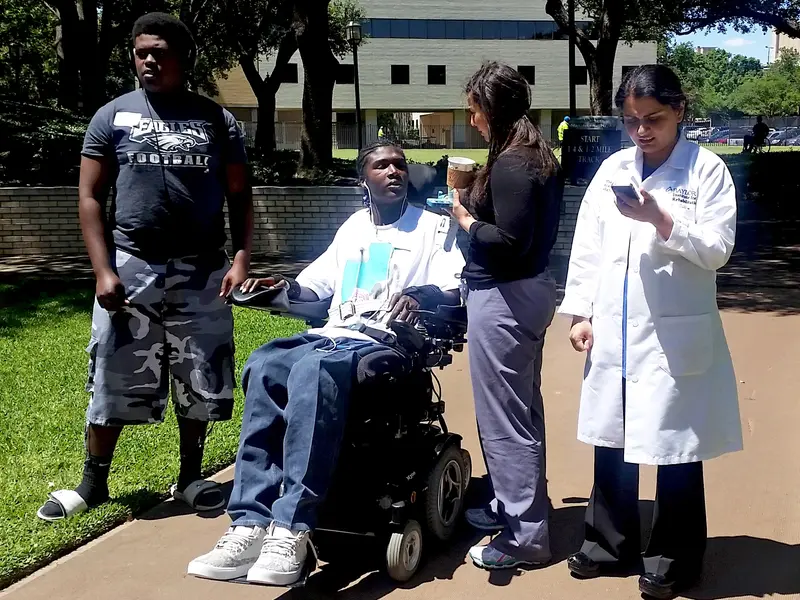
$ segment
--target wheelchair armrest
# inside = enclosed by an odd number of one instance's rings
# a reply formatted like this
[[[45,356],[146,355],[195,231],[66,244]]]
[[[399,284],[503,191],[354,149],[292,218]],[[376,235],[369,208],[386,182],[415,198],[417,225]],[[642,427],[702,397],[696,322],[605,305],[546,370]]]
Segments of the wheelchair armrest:
[[[242,292],[240,288],[233,290],[230,296],[231,303],[241,307],[261,310],[278,311],[289,311],[289,299],[285,288],[277,287],[271,287],[269,288],[261,288],[249,293]]]
[[[231,302],[235,305],[247,308],[263,310],[291,318],[299,319],[318,325],[327,320],[331,302],[331,298],[309,302],[289,300],[286,288],[267,288],[246,294],[237,289],[231,295]]]

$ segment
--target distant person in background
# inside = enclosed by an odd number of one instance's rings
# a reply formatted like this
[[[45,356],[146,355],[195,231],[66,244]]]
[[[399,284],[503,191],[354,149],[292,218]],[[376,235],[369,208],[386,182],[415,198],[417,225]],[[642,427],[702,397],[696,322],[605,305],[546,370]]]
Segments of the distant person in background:
[[[566,115],[557,128],[557,133],[559,146],[560,148],[563,144],[565,133],[570,127],[570,117]]]
[[[556,311],[556,285],[548,270],[549,255],[557,236],[563,185],[558,162],[537,127],[526,117],[531,104],[531,87],[522,75],[508,66],[493,62],[484,65],[472,78],[466,87],[471,123],[489,144],[488,161],[463,199],[455,192],[452,214],[468,237],[467,263],[463,273],[467,286],[469,361],[480,440],[494,496],[489,506],[472,508],[465,516],[471,525],[480,530],[501,532],[487,545],[475,545],[468,554],[476,566],[488,569],[506,569],[524,565],[538,565],[551,561],[545,455],[545,424],[541,382],[542,357],[546,331]]]
[[[186,81],[197,51],[187,26],[171,15],[152,12],[135,21],[132,33],[133,56],[141,89],[116,98],[97,111],[86,131],[80,168],[79,213],[83,236],[97,281],[89,353],[88,403],[85,438],[86,454],[82,482],[73,490],[54,490],[37,514],[44,521],[60,520],[108,501],[108,475],[117,442],[124,426],[162,422],[171,391],[180,440],[180,472],[171,494],[197,511],[219,509],[225,502],[218,485],[200,476],[208,422],[230,420],[233,410],[234,371],[233,314],[224,297],[248,278],[254,211],[246,174],[246,155],[240,131],[232,115],[213,101],[187,91]],[[232,266],[227,256],[224,207],[227,203],[235,259]],[[108,188],[115,188],[110,219],[106,219]],[[146,447],[140,448],[138,459],[147,462]]]
[[[378,130],[378,138],[379,140],[384,138],[385,134],[383,127],[380,127]]]
[[[753,134],[745,136],[743,152],[751,152],[759,148],[765,144],[770,132],[769,126],[763,122],[763,117],[758,115],[757,122],[753,128]]]

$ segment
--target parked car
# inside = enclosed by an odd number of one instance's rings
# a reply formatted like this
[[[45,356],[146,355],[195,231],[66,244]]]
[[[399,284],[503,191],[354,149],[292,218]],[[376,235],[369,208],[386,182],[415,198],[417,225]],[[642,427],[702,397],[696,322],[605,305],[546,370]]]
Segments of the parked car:
[[[729,128],[725,127],[715,127],[708,131],[705,131],[698,136],[697,141],[700,143],[727,143],[727,136],[729,132]],[[719,142],[715,139],[721,139],[725,142]]]
[[[779,129],[770,135],[768,138],[772,146],[788,146],[787,141],[800,136],[800,128],[793,127]]]

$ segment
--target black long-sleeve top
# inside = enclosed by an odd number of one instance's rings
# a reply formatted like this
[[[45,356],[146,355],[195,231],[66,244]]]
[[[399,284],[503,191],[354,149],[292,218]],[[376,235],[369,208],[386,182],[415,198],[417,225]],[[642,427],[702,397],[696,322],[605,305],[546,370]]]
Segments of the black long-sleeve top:
[[[544,271],[549,263],[549,255],[557,237],[564,181],[558,173],[544,179],[540,178],[538,169],[525,152],[513,151],[502,154],[493,165],[486,200],[472,210],[477,221],[469,228],[469,249],[464,276],[470,286],[476,288],[486,288],[500,283],[535,277]]]

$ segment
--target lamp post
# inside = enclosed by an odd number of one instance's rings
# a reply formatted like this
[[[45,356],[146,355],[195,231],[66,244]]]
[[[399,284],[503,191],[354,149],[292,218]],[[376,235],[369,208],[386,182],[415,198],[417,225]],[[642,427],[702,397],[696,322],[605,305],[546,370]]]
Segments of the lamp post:
[[[571,119],[577,116],[576,100],[575,71],[575,51],[576,41],[575,18],[575,0],[568,0],[568,6],[569,28],[569,48],[568,52],[569,74],[569,112]]]
[[[358,150],[361,151],[363,142],[361,106],[360,99],[359,70],[358,61],[358,46],[362,39],[362,25],[358,22],[352,21],[347,25],[346,32],[346,37],[351,46],[353,54],[354,74],[355,104],[356,111],[357,131],[358,140],[357,145]]]

